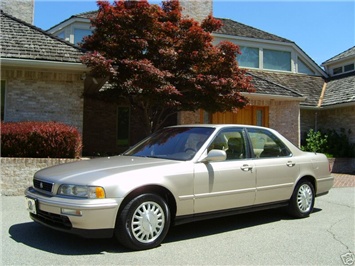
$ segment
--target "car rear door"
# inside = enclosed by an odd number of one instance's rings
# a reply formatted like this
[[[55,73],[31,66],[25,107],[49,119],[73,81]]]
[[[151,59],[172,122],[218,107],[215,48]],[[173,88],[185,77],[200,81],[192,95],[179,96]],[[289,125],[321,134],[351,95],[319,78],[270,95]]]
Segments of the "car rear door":
[[[253,128],[249,128],[248,133],[255,159],[254,162],[254,167],[256,174],[256,196],[255,205],[272,202],[275,202],[287,200],[291,197],[293,190],[294,183],[298,176],[299,172],[299,165],[285,144],[271,132],[265,129]]]

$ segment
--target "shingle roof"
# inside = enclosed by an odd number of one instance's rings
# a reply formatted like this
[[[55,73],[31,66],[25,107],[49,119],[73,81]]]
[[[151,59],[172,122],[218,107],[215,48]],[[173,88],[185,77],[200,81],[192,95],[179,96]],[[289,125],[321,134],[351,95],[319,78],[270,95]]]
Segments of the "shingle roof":
[[[303,96],[307,99],[300,104],[303,106],[317,106],[325,80],[319,76],[311,76],[303,74],[288,73],[272,72],[252,70],[247,71],[251,73],[258,77],[266,80],[275,84],[277,84]]]
[[[81,63],[80,58],[83,54],[83,51],[79,48],[52,35],[32,25],[11,16],[5,13],[1,10],[1,37],[0,44],[1,58],[16,59],[38,60],[62,62]]]
[[[345,58],[352,56],[355,56],[355,46],[352,46],[354,47],[350,48],[347,50],[333,57],[322,63],[322,65],[325,64]]]
[[[284,86],[275,83],[271,81],[259,76],[255,73],[247,72],[247,76],[248,75],[252,77],[252,83],[256,89],[255,93],[257,94],[270,95],[275,95],[289,97],[302,97],[304,96]]]
[[[325,90],[325,95],[322,106],[328,106],[338,104],[346,103],[355,102],[355,71],[353,71],[353,72],[342,75],[332,79],[327,83],[326,92]]]
[[[293,43],[293,42],[284,38],[278,36],[258,29],[229,19],[219,18],[215,18],[222,22],[223,26],[217,31],[215,33],[223,34],[227,35],[244,37],[260,39],[275,41]],[[91,11],[87,12],[81,13],[72,16],[66,20],[52,27],[51,29],[64,22],[74,18],[78,18],[91,19],[96,17],[98,11]]]
[[[275,41],[282,42],[293,43],[293,42],[284,38],[269,33],[250,26],[234,21],[230,19],[219,18],[215,18],[219,20],[223,23],[223,26],[218,30],[214,33],[224,34],[227,35],[243,37],[259,39]]]

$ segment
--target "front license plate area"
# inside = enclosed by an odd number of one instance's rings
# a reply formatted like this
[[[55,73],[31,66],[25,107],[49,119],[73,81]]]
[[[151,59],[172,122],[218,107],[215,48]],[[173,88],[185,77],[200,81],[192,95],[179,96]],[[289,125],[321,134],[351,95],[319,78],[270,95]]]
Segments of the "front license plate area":
[[[25,197],[26,204],[26,208],[30,213],[37,214],[37,201],[36,199],[32,199],[32,198]]]

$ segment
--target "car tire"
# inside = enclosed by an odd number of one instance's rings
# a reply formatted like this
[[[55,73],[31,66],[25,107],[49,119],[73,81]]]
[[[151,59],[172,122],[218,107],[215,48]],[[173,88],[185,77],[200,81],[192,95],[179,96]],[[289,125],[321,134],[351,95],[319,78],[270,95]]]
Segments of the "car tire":
[[[313,208],[315,200],[315,191],[313,186],[312,183],[307,180],[301,180],[297,185],[290,200],[289,207],[289,213],[294,217],[299,218],[303,218],[308,217],[313,210]]]
[[[130,249],[137,250],[142,250],[154,248],[160,245],[164,239],[170,227],[170,211],[168,206],[164,200],[160,196],[153,194],[142,194],[129,201],[118,215],[116,223],[115,236],[122,245]]]

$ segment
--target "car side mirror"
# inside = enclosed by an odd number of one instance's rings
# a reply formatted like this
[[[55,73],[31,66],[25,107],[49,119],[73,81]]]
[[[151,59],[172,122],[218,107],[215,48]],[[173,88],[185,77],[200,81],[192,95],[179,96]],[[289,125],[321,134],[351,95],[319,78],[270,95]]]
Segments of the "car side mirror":
[[[207,156],[201,161],[205,162],[217,162],[226,160],[227,156],[225,151],[216,149],[212,149],[212,150],[208,152]]]

